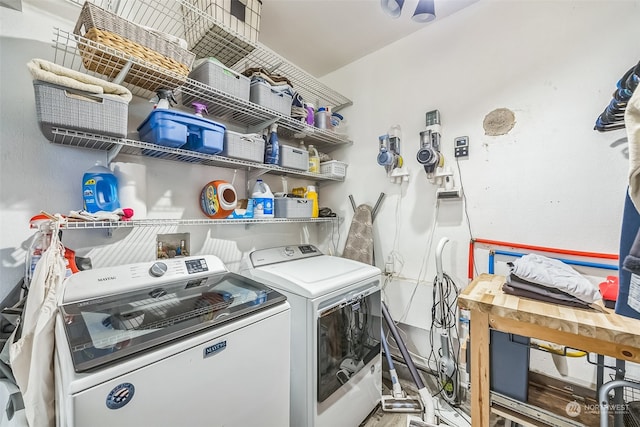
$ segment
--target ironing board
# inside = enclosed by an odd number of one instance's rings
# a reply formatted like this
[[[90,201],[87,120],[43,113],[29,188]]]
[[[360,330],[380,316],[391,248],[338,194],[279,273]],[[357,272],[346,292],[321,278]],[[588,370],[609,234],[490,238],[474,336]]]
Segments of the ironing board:
[[[354,215],[347,237],[342,257],[372,265],[375,264],[373,234],[373,221],[376,215],[381,202],[385,195],[382,192],[373,208],[365,204],[356,207],[354,199],[350,194],[349,198],[354,211]]]

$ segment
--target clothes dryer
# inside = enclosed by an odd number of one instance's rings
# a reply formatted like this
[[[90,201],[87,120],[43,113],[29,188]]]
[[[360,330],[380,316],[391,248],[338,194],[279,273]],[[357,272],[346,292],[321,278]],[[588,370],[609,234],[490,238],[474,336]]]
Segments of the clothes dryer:
[[[312,245],[297,245],[258,250],[249,255],[251,265],[246,274],[285,295],[291,306],[292,325],[291,336],[291,425],[311,427],[351,427],[359,425],[380,402],[382,388],[380,339],[381,323],[381,271],[376,267],[339,257],[325,255]]]

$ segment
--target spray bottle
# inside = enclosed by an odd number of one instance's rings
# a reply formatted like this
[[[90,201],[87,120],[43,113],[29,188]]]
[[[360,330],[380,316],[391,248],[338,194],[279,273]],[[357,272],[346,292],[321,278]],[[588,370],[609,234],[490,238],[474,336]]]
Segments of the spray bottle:
[[[265,150],[265,163],[270,164],[278,164],[279,160],[279,143],[277,133],[277,124],[272,124],[270,129],[270,133]]]
[[[156,90],[156,97],[152,101],[157,98],[157,102],[153,109],[169,109],[173,105],[178,104],[174,97],[173,92],[169,89],[161,88]]]
[[[192,105],[193,106],[195,110],[194,114],[199,117],[203,117],[203,112],[208,115],[208,111],[206,105],[198,102],[193,102]]]

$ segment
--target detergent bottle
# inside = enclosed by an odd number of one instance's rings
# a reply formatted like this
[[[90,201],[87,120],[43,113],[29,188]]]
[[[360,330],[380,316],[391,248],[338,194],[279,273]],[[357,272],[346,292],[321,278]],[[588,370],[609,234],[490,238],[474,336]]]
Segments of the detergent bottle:
[[[274,218],[274,196],[269,187],[262,179],[257,179],[253,189],[252,197],[254,200],[254,218]]]
[[[314,173],[319,173],[320,171],[320,158],[318,152],[313,145],[309,145],[308,147],[309,157],[309,172]]]
[[[116,176],[106,167],[102,166],[100,161],[97,161],[95,165],[84,173],[83,178],[83,209],[92,214],[99,211],[106,211],[111,212],[121,207],[120,206],[118,195],[118,182]]]
[[[318,194],[315,187],[316,186],[310,185],[308,187],[307,185],[306,197],[307,199],[312,200],[312,214],[311,216],[316,219],[319,215]]]
[[[277,124],[271,124],[270,132],[265,149],[265,164],[278,164],[279,158],[279,143],[277,133]]]

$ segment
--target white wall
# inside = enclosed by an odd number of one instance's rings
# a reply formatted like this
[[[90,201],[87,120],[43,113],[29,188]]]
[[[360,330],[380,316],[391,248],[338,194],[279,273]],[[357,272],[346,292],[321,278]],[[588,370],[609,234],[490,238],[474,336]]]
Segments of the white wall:
[[[37,123],[32,79],[26,67],[28,61],[36,57],[54,61],[54,50],[51,46],[54,26],[71,32],[80,9],[62,0],[57,0],[60,14],[71,19],[65,20],[56,16],[56,4],[35,1],[23,3],[23,12],[0,7],[0,118],[1,159],[0,176],[0,247],[1,254],[0,277],[0,301],[4,298],[23,275],[25,255],[35,230],[29,229],[29,219],[41,211],[65,214],[82,208],[81,178],[84,172],[98,160],[106,164],[106,152],[74,148],[51,143],[41,134]],[[317,234],[332,235],[332,224],[272,224],[268,225],[171,226],[116,229],[110,238],[105,229],[63,231],[63,243],[78,255],[90,258],[94,268],[156,259],[156,234],[190,233],[192,255],[217,254],[232,271],[240,271],[243,259],[254,249],[294,243],[317,243]],[[234,170],[132,156],[120,155],[111,166],[114,171],[124,170],[132,174],[136,184],[137,207],[142,207],[148,218],[181,219],[205,219],[199,208],[200,192],[206,183],[215,179],[234,180]],[[145,99],[134,98],[130,105],[129,130],[134,131],[150,111],[153,105]],[[240,198],[246,197],[246,173],[240,169],[235,177],[234,185]],[[274,191],[281,191],[282,183],[279,177],[267,175],[262,177]],[[307,184],[296,179],[289,179],[289,188]]]
[[[640,1],[481,1],[325,77],[325,82],[353,99],[353,106],[342,111],[348,120],[354,144],[340,153],[349,164],[347,182],[331,193],[329,205],[343,206],[342,214],[350,220],[351,209],[343,202],[352,193],[357,203],[373,204],[381,191],[388,194],[375,222],[377,260],[383,263],[394,250],[404,262],[400,275],[386,290],[393,317],[402,319],[412,348],[423,356],[429,354],[425,339],[429,328],[435,244],[445,235],[452,240],[444,250],[444,269],[461,288],[467,285],[469,224],[474,237],[595,252],[617,253],[628,163],[624,130],[601,134],[593,130],[595,120],[610,101],[617,79],[640,58]],[[461,173],[470,225],[466,219],[463,201],[442,201],[436,216],[435,186],[427,182],[424,171],[415,160],[421,130],[425,128],[425,112],[438,108],[442,118],[442,150],[459,183]],[[376,160],[378,137],[394,124],[400,124],[403,131],[402,154],[411,172],[410,182],[401,186],[390,183]],[[515,111],[516,125],[506,136],[485,136],[482,123],[486,114],[501,106]],[[464,135],[470,136],[470,156],[456,164],[453,154],[453,138]],[[570,365],[570,375],[591,383],[594,374],[580,367],[575,370]],[[478,251],[477,272],[487,271],[486,251]],[[436,230],[430,233],[435,216]],[[407,25],[415,25],[406,15]]]

